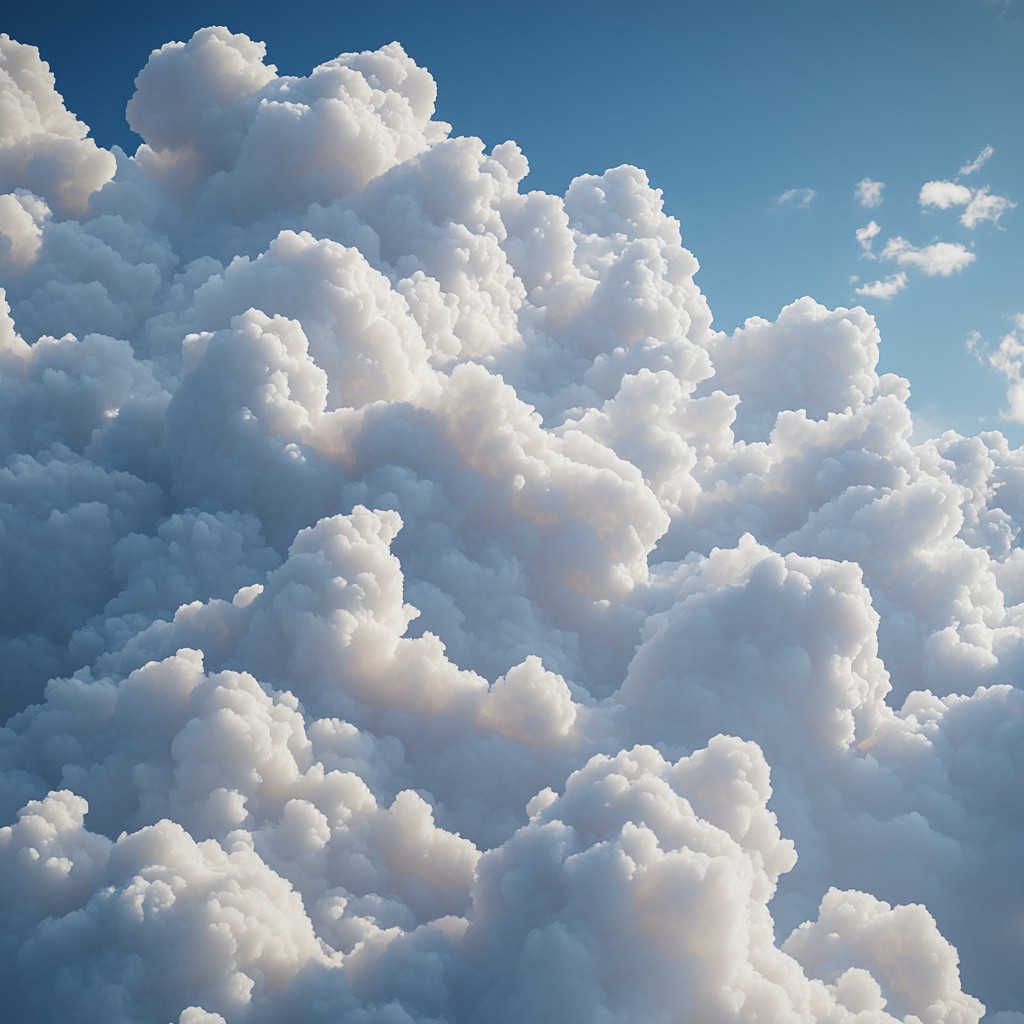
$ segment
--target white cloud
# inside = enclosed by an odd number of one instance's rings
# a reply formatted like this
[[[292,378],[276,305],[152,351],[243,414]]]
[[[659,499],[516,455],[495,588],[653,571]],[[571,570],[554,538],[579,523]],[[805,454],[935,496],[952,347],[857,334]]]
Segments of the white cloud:
[[[947,209],[953,206],[963,206],[970,202],[973,194],[972,189],[953,181],[928,181],[921,187],[919,195],[919,203],[924,206],[932,206],[942,209]]]
[[[1013,317],[1014,328],[1003,336],[994,350],[985,351],[979,332],[971,332],[966,342],[966,349],[981,362],[988,364],[1005,378],[1007,407],[1000,413],[1004,419],[1024,424],[1024,312]]]
[[[975,261],[976,255],[961,244],[941,242],[918,248],[902,237],[897,236],[888,240],[880,255],[882,259],[894,260],[902,266],[913,266],[929,276],[940,276],[947,277],[962,270]]]
[[[983,166],[990,158],[994,154],[994,150],[992,146],[986,145],[973,160],[966,163],[960,168],[958,174],[962,176],[973,174]]]
[[[945,209],[955,206],[962,206],[966,207],[959,221],[966,227],[972,229],[980,223],[988,221],[997,223],[1003,214],[1017,205],[1005,197],[991,194],[986,187],[974,190],[956,182],[946,181],[931,181],[922,186],[919,196],[919,201],[922,206],[929,206]]]
[[[905,272],[900,271],[883,279],[868,283],[855,289],[855,293],[860,296],[875,298],[883,300],[888,300],[905,289],[907,285],[907,276]]]
[[[1009,210],[1014,208],[1017,204],[1004,197],[991,194],[984,187],[976,192],[960,218],[961,223],[966,227],[972,229],[979,223],[986,222],[998,223],[1002,215]]]
[[[876,208],[883,202],[883,191],[885,187],[884,183],[866,177],[857,184],[854,194],[855,198],[866,208]]]
[[[873,220],[866,225],[856,230],[855,235],[857,240],[860,245],[865,256],[873,256],[872,247],[872,241],[880,232],[880,226]]]
[[[514,142],[487,148],[434,120],[435,82],[396,45],[327,62],[306,77],[280,78],[259,44],[220,27],[156,51],[139,77],[129,116],[146,139],[137,156],[114,159],[86,142],[35,54],[0,37],[0,108],[18,113],[0,144],[5,287],[0,303],[1,704],[13,716],[0,735],[0,996],[11,1020],[191,1024],[664,1019],[667,1007],[692,1020],[979,1021],[982,1005],[1024,1006],[1020,909],[1020,691],[1007,684],[1024,665],[1021,455],[994,433],[913,443],[907,381],[878,371],[880,330],[863,307],[828,309],[808,297],[724,335],[693,278],[698,266],[643,170],[628,165],[574,179],[564,196],[520,190],[528,163]],[[962,247],[893,239],[883,249],[897,273],[860,287],[879,300],[904,285],[910,267],[948,275],[974,258]],[[1023,320],[991,364],[1020,378]],[[863,247],[880,234],[873,221],[857,232]]]
[[[811,203],[817,194],[816,190],[809,188],[796,188],[785,191],[775,198],[775,205],[789,205],[799,208],[807,208]]]

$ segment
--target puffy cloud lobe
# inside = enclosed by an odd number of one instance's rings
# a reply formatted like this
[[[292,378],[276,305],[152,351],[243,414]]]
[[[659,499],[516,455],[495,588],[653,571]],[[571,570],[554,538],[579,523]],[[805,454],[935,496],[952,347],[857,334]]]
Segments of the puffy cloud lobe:
[[[847,1008],[856,1013],[886,1009],[899,1020],[913,1014],[918,1018],[950,1021],[975,1020],[981,1008],[977,1001],[960,993],[955,951],[942,939],[924,907],[914,905],[895,908],[862,893],[840,892],[834,889],[825,894],[818,919],[794,932],[782,947],[802,964],[811,976],[827,981]]]
[[[220,1024],[279,1019],[367,1021],[634,1020],[978,1021],[981,995],[996,1009],[1019,1007],[1019,793],[1024,569],[1014,542],[1024,522],[1024,458],[997,433],[912,444],[906,381],[877,373],[878,329],[863,309],[829,311],[806,297],[727,336],[714,331],[693,258],[643,170],[628,165],[574,180],[563,197],[519,190],[529,166],[516,144],[454,138],[433,118],[435,84],[397,45],[331,60],[304,78],[278,76],[260,43],[215,27],[153,52],[128,113],[145,142],[134,156],[103,154],[64,107],[34,49],[0,41],[0,273],[0,375],[2,619],[7,727],[0,731],[0,876],[4,997],[21,1018]],[[892,238],[880,258],[948,276],[974,256],[946,242],[920,248]],[[978,224],[1003,212],[984,189],[969,191]],[[906,283],[903,270],[859,291],[880,298]],[[860,200],[877,206],[882,184],[864,179]],[[867,253],[880,229],[872,222],[856,236]]]
[[[23,45],[3,33],[0,37],[0,126],[0,194],[23,188],[39,196],[64,215],[84,212],[91,195],[108,181],[114,173],[115,158],[86,137],[88,129],[67,110],[54,86],[54,78],[35,47]]]
[[[929,181],[920,188],[919,201],[922,206],[932,206],[942,209],[947,209],[953,206],[963,206],[969,203],[973,194],[973,190],[966,186],[956,182],[944,181]]]
[[[415,65],[397,43],[374,53],[348,54],[318,67],[309,78],[278,77],[274,66],[263,64],[266,46],[220,27],[200,30],[185,44],[172,42],[155,51],[137,79],[137,90],[128,107],[129,123],[146,141],[135,157],[144,175],[157,180],[190,215],[246,223],[265,218],[275,210],[302,210],[311,202],[325,202],[363,186],[374,177],[444,137],[449,126],[432,121],[436,88],[428,73]]]

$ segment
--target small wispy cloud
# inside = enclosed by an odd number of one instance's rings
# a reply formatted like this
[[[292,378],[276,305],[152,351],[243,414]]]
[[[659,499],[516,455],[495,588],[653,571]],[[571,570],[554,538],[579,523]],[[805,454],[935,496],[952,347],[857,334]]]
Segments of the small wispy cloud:
[[[958,173],[959,176],[966,176],[974,173],[982,167],[994,153],[994,148],[990,145],[986,145],[974,160],[964,164],[960,169]]]
[[[788,205],[797,208],[807,208],[811,203],[817,194],[816,190],[809,188],[794,188],[786,191],[776,197],[775,202],[776,206]]]
[[[865,177],[855,187],[854,196],[865,208],[875,208],[882,204],[885,183]]]
[[[856,230],[855,234],[856,238],[862,249],[864,257],[875,258],[872,248],[872,241],[880,232],[880,227],[873,219],[868,224]]]
[[[1012,318],[1014,327],[1001,338],[998,346],[993,351],[986,351],[979,332],[973,330],[966,339],[965,347],[979,362],[989,365],[1005,378],[1007,386],[1006,396],[1007,408],[999,412],[1002,419],[1024,424],[1024,313],[1019,313]]]
[[[972,229],[979,223],[987,221],[997,224],[1003,213],[1015,207],[1015,203],[1004,197],[989,193],[987,189],[983,188],[976,192],[959,220],[965,227]]]
[[[924,247],[916,247],[899,235],[888,240],[880,256],[884,259],[893,260],[902,266],[909,266],[917,268],[927,275],[947,277],[962,270],[976,260],[976,254],[959,243],[938,242]]]
[[[905,289],[907,285],[907,276],[905,272],[901,271],[882,279],[877,280],[863,285],[855,289],[855,295],[885,300],[890,299]]]

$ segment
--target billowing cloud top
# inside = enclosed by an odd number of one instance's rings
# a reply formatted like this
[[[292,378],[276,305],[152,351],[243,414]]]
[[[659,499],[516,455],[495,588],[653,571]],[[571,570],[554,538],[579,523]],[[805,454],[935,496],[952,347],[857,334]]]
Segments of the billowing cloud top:
[[[698,267],[642,170],[626,166],[576,179],[563,197],[519,189],[529,167],[514,142],[487,149],[434,120],[434,81],[397,46],[337,58],[303,78],[279,77],[258,43],[216,27],[153,53],[127,111],[144,143],[132,158],[100,151],[64,106],[34,48],[0,40],[0,402],[4,665],[0,855],[0,970],[4,1004],[18,1021],[247,1022],[712,1021],[977,1022],[985,1011],[1021,1009],[1022,696],[1024,457],[996,433],[911,444],[906,381],[877,373],[878,329],[863,309],[826,309],[807,297],[724,336],[693,279]],[[970,261],[970,252],[889,240],[887,259],[943,275]]]

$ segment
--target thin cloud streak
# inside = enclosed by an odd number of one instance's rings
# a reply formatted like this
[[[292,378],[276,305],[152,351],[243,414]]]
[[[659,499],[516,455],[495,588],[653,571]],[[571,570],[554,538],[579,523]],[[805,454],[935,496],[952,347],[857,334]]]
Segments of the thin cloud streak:
[[[780,206],[786,205],[801,209],[809,207],[817,194],[816,190],[809,188],[796,188],[785,191],[775,198],[775,205]]]

